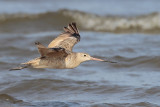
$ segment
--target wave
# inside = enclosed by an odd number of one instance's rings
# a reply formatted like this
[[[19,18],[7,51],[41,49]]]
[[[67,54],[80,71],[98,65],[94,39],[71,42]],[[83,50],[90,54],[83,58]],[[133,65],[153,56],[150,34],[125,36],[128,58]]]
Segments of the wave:
[[[117,33],[124,32],[135,32],[154,33],[160,33],[160,13],[153,13],[145,15],[134,16],[130,17],[126,16],[111,16],[113,15],[102,16],[94,14],[79,11],[63,9],[55,12],[49,12],[37,14],[27,14],[23,13],[13,14],[1,14],[0,17],[0,27],[2,28],[0,31],[26,31],[43,30],[47,30],[60,29],[65,25],[70,22],[73,21],[77,22],[80,28],[84,30],[98,31],[107,32],[113,32]]]
[[[7,94],[0,94],[0,103],[2,101],[7,102],[14,103],[12,104],[18,103],[23,101],[21,100],[19,100]]]
[[[86,103],[81,102],[78,102],[74,101],[70,102],[64,101],[66,102],[60,101],[40,101],[24,102],[23,100],[19,100],[7,94],[0,94],[0,102],[1,106],[8,107],[10,107],[12,104],[12,106],[23,107],[30,107],[35,106],[33,107],[38,107],[42,106],[40,107],[48,106],[46,107],[51,106],[57,106],[64,107],[62,106],[73,107],[77,107],[84,106],[89,107],[87,106],[92,107],[96,107],[94,106],[99,107],[104,106],[104,107],[108,106],[107,107],[113,106],[117,107],[130,106],[141,106],[154,107],[158,107],[158,105],[152,103],[146,102],[129,103],[101,103],[93,104],[89,103],[91,104],[84,102]]]
[[[140,69],[145,69],[149,70],[152,69],[152,70],[154,69],[155,71],[159,71],[160,62],[159,61],[160,57],[158,56],[142,56],[131,58],[129,58],[121,56],[116,56],[112,57],[112,61],[113,60],[118,63],[113,64],[109,65],[115,68],[135,68],[133,67],[137,68],[138,67]]]
[[[94,104],[89,107],[158,107],[158,105],[147,102],[140,102],[136,103],[108,103]]]

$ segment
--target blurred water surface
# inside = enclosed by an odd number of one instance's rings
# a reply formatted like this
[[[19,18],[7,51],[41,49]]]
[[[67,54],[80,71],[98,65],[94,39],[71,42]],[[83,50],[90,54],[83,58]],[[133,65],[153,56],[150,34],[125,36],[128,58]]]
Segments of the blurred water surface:
[[[88,0],[84,1],[72,0],[41,0],[37,1],[29,0],[1,0],[0,3],[0,73],[0,105],[4,107],[75,107],[142,107],[156,107],[160,106],[159,98],[160,100],[160,71],[159,73],[160,65],[160,37],[159,33],[160,29],[160,1],[156,0],[108,0]],[[34,46],[34,42],[38,41],[47,46],[49,42],[62,32],[62,28],[72,21],[76,21],[80,29],[81,41],[75,46],[74,51],[79,52],[85,52],[97,57],[118,62],[119,63],[114,64],[90,61],[83,63],[78,67],[73,69],[58,70],[54,69],[26,69],[19,71],[9,71],[10,68],[18,66],[18,64],[39,56],[36,47]]]

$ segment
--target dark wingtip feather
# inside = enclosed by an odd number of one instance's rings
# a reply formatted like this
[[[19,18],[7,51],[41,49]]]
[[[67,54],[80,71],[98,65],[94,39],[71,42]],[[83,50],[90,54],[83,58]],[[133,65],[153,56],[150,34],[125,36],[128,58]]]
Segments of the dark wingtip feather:
[[[76,22],[72,22],[72,24],[71,22],[72,26],[77,34],[79,34],[78,27],[77,29]]]
[[[69,27],[64,27],[64,31],[67,32],[71,33],[72,34],[79,34],[78,27],[77,29],[76,22],[71,22],[73,23],[69,23],[68,26]]]
[[[70,32],[70,30],[66,27],[63,28],[65,32]]]

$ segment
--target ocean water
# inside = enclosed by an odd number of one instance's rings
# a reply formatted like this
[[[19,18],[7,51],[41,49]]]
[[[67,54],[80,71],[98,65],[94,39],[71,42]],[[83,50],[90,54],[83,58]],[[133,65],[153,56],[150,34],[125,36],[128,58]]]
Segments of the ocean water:
[[[160,0],[89,0],[84,1],[72,0],[41,0],[37,1],[29,0],[1,0],[0,3],[0,107],[159,107],[160,105],[160,47]],[[55,69],[24,69],[20,71],[9,71],[9,69],[17,66],[22,63],[39,56],[37,49],[34,43],[38,41],[46,46],[57,36],[63,31],[63,27],[71,22],[76,22],[80,31],[81,41],[75,45],[74,50],[76,52],[84,52],[88,53],[92,56],[108,60],[115,61],[118,63],[111,63],[91,61],[85,62],[76,68],[72,69],[65,69],[61,70]]]

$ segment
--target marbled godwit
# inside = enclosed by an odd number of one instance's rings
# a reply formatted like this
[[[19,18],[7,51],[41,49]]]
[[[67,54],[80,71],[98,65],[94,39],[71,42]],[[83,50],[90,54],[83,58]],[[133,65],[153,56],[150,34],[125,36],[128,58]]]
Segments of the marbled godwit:
[[[64,27],[64,33],[61,34],[51,42],[48,46],[48,47],[43,46],[43,45],[38,42],[35,43],[41,56],[32,60],[29,61],[25,63],[22,63],[23,67],[19,67],[11,69],[12,70],[18,70],[29,67],[38,68],[47,68],[64,69],[74,68],[77,67],[81,63],[85,61],[92,60],[100,61],[104,61],[104,60],[92,57],[88,54],[86,53],[82,53],[72,52],[72,49],[74,45],[80,41],[80,37],[78,29],[76,26],[76,23],[72,23],[67,26],[69,27]]]

